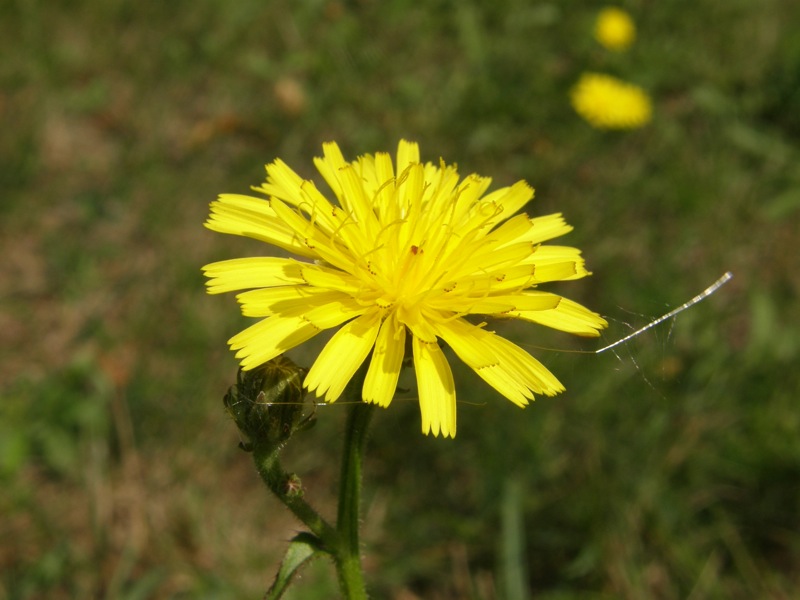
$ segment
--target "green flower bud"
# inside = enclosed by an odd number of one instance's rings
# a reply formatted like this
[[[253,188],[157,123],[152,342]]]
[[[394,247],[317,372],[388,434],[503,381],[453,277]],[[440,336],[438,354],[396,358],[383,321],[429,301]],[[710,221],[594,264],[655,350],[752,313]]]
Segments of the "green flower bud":
[[[278,449],[296,432],[310,427],[314,422],[314,413],[304,416],[306,390],[302,386],[307,370],[297,366],[288,358],[282,355],[258,367],[248,371],[239,370],[237,376],[237,384],[231,387],[224,398],[224,406],[248,441],[239,444],[245,451],[252,451],[254,445],[261,444]]]

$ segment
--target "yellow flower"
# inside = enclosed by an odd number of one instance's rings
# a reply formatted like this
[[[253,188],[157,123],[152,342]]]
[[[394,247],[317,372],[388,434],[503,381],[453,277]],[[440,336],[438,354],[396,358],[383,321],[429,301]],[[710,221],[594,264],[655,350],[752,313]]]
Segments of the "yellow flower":
[[[571,98],[574,109],[595,128],[615,129],[638,128],[650,121],[652,114],[652,108],[649,96],[639,87],[608,75],[595,73],[584,73],[571,92]]]
[[[629,14],[623,10],[615,7],[608,7],[601,10],[598,15],[595,26],[594,35],[598,42],[608,49],[614,51],[625,51],[633,42],[636,35],[635,25]]]
[[[254,368],[326,330],[341,326],[318,355],[303,384],[330,403],[337,399],[364,360],[372,353],[362,391],[364,401],[388,407],[393,397],[410,336],[424,433],[456,436],[456,393],[452,373],[438,340],[442,340],[485,381],[514,403],[524,407],[535,394],[555,395],[564,387],[545,367],[518,346],[466,318],[478,314],[526,320],[579,335],[594,336],[607,324],[599,315],[559,295],[532,289],[542,282],[577,279],[589,274],[577,248],[541,244],[572,230],[559,213],[535,218],[513,214],[531,199],[534,191],[524,180],[486,195],[491,179],[472,174],[460,181],[455,166],[420,162],[418,145],[401,140],[394,165],[388,153],[366,155],[347,163],[336,143],[323,144],[323,156],[314,163],[337,199],[333,203],[309,180],[304,180],[279,159],[266,166],[267,182],[254,189],[265,194],[269,200],[225,193],[211,204],[211,214],[205,225],[214,231],[251,237],[290,251],[302,259],[271,257],[241,258],[205,265],[209,294],[248,289],[237,295],[244,315],[262,319],[228,340],[245,370]]]

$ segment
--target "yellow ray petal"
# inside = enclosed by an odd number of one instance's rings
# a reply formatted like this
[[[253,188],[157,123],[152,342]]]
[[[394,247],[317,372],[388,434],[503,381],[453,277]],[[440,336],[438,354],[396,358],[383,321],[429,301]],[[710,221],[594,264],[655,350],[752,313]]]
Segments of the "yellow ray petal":
[[[483,342],[489,342],[492,346],[493,351],[508,374],[535,393],[551,396],[563,392],[565,388],[557,378],[542,364],[519,346],[502,337],[486,331],[492,336]]]
[[[420,161],[419,148],[417,143],[408,141],[403,139],[398,144],[396,173],[400,174],[404,172],[410,164],[419,163]]]
[[[254,257],[250,258],[233,259],[212,263],[203,267],[203,272],[209,279],[206,283],[209,294],[214,294],[243,289],[290,285],[298,283],[305,283],[301,272],[302,263],[292,259],[273,257]]]
[[[530,256],[533,250],[533,246],[528,242],[524,242],[497,248],[486,248],[486,251],[476,254],[467,264],[470,269],[470,273],[492,273],[509,267],[513,267],[522,264],[525,259]]]
[[[364,235],[362,245],[357,248],[352,248],[353,252],[357,254],[364,253],[371,249],[367,244],[367,240],[375,239],[377,233],[380,228],[372,204],[372,198],[368,197],[364,188],[363,181],[357,172],[356,168],[351,165],[347,165],[338,172],[343,191],[343,207],[347,213],[351,214],[358,225],[357,229]]]
[[[507,220],[490,232],[486,234],[484,243],[493,242],[498,247],[502,247],[515,244],[522,242],[529,242],[525,237],[534,227],[529,217],[525,214],[519,214]]]
[[[266,166],[267,176],[267,181],[256,189],[264,193],[269,196],[273,196],[295,206],[300,206],[304,200],[301,191],[303,179],[283,161],[277,158],[273,163]]]
[[[374,403],[386,408],[390,403],[395,392],[405,352],[406,328],[397,322],[395,314],[393,312],[382,324],[374,347],[373,354],[363,387],[363,400]]]
[[[380,314],[376,311],[361,316],[345,325],[331,338],[315,361],[304,381],[304,386],[311,391],[316,391],[317,397],[324,396],[327,402],[334,402],[341,394],[348,383],[373,347],[380,324]]]
[[[324,304],[308,309],[303,315],[304,319],[315,326],[320,329],[328,329],[339,325],[366,312],[368,309],[363,306],[355,299],[343,294],[336,299]]]
[[[426,434],[431,433],[436,437],[440,433],[445,437],[455,437],[456,431],[456,396],[454,382],[451,370],[443,353],[437,343],[427,343],[420,340],[415,336],[413,340],[414,361],[419,397],[422,420],[422,432]]]
[[[536,311],[556,308],[561,298],[555,294],[526,296],[521,294],[490,296],[480,298],[449,296],[443,294],[442,296],[430,301],[429,305],[441,309],[466,314],[483,314],[496,316],[501,315],[505,316],[513,311]]]
[[[471,368],[481,377],[506,397],[516,404],[524,406],[532,395],[527,389],[519,385],[514,378],[509,378],[503,366],[493,351],[490,342],[491,334],[460,319],[456,319],[437,324],[437,329],[442,337],[461,360]]]
[[[510,217],[527,204],[534,196],[534,190],[526,181],[519,181],[511,186],[499,189],[485,196],[481,201],[483,203],[491,203],[497,205],[501,209],[493,220],[493,223],[499,223]]]
[[[469,174],[457,187],[455,193],[450,190],[456,179],[451,177],[437,190],[436,199],[438,205],[436,210],[453,224],[464,222],[466,227],[472,216],[476,216],[483,221],[487,216],[497,216],[500,211],[494,205],[488,211],[482,211],[480,205],[484,202],[481,198],[491,184],[491,178],[480,176],[476,174]],[[455,195],[455,202],[452,201]]]
[[[333,236],[335,232],[339,231],[344,221],[341,208],[331,204],[328,200],[316,187],[313,181],[307,180],[302,180],[297,177],[297,190],[284,190],[270,181],[251,189],[261,192],[290,205],[294,206],[308,216],[309,220],[327,236]]]
[[[535,264],[539,265],[566,262],[576,262],[583,263],[582,252],[578,249],[573,247],[549,245],[538,245],[533,247],[531,255],[524,260],[522,264]]]
[[[249,327],[231,338],[228,342],[232,350],[237,350],[236,358],[240,359],[242,368],[248,370],[258,366],[302,343],[319,333],[320,329],[316,327],[301,317],[286,317],[274,316],[265,319]]]
[[[546,262],[542,264],[535,263],[534,280],[535,284],[554,281],[571,280],[581,278],[590,274],[584,267],[583,259],[575,260],[568,259],[562,261],[550,263]]]
[[[516,243],[524,241],[530,242],[533,244],[538,244],[566,234],[573,230],[573,227],[567,224],[560,213],[530,218],[529,217],[530,227],[528,230],[523,232],[516,238],[506,240],[505,243]]]
[[[302,315],[317,307],[329,305],[333,303],[344,304],[356,309],[359,305],[348,295],[338,291],[312,287],[307,285],[287,286],[257,289],[241,293],[236,296],[241,306],[242,314],[249,317],[265,317],[280,313],[283,317]]]
[[[375,181],[376,189],[374,193],[377,195],[375,208],[383,223],[391,222],[398,218],[397,209],[397,203],[395,199],[395,191],[394,172],[391,158],[388,153],[376,153],[375,158]]]
[[[516,345],[503,338],[460,319],[437,324],[438,331],[458,356],[482,378],[504,396],[519,406],[525,406],[535,393],[549,395],[563,391],[563,386],[542,364]]]
[[[323,157],[314,157],[314,164],[339,201],[340,206],[342,206],[343,193],[341,183],[339,179],[339,170],[344,167],[346,163],[340,149],[335,142],[327,142],[323,144]]]
[[[557,307],[549,310],[535,311],[511,311],[508,316],[534,322],[549,327],[581,336],[594,337],[599,336],[599,330],[607,327],[607,322],[598,314],[569,299],[562,298]]]
[[[301,272],[304,281],[311,286],[340,291],[352,295],[357,295],[363,286],[357,278],[345,272],[320,265],[303,265]]]
[[[216,232],[249,237],[274,245],[303,256],[313,256],[305,246],[295,232],[279,220],[276,216],[268,201],[241,195],[229,194],[222,194],[210,206],[210,216],[204,224],[206,228]]]

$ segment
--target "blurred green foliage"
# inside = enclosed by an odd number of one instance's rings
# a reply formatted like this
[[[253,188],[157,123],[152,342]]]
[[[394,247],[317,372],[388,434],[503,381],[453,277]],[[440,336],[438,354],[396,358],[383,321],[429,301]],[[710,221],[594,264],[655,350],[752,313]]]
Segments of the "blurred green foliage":
[[[98,439],[104,446],[110,429],[108,385],[92,365],[80,360],[36,383],[18,381],[18,387],[9,390],[0,409],[2,433],[2,475],[7,478],[16,475],[29,459],[35,461],[53,477],[68,475],[78,470],[89,445]]]
[[[529,213],[563,212],[575,229],[563,242],[583,248],[594,277],[553,288],[601,312],[613,323],[604,340],[612,341],[688,299],[729,269],[736,278],[715,296],[610,354],[575,354],[598,346],[527,326],[499,323],[497,328],[529,349],[563,379],[568,391],[522,411],[496,396],[469,371],[459,370],[459,436],[453,441],[421,437],[413,386],[376,418],[367,469],[364,533],[367,577],[376,598],[476,598],[535,596],[542,598],[789,598],[800,591],[800,375],[800,267],[796,247],[800,225],[800,45],[795,31],[800,5],[790,0],[624,1],[638,25],[638,40],[627,54],[610,56],[591,39],[592,19],[601,5],[594,2],[345,0],[132,3],[82,0],[57,3],[17,0],[0,4],[0,251],[0,479],[0,598],[242,598],[262,595],[296,526],[260,486],[220,400],[237,373],[224,341],[244,325],[230,297],[205,297],[199,267],[214,260],[270,252],[251,240],[228,239],[202,230],[208,203],[218,192],[246,192],[263,177],[262,165],[279,156],[307,177],[323,140],[336,139],[348,155],[394,149],[400,136],[420,141],[424,158],[459,163],[461,172],[491,175],[499,186],[524,178],[538,189]],[[592,130],[571,111],[566,93],[583,70],[604,70],[648,88],[655,102],[655,122],[638,132],[608,133]],[[313,501],[324,508],[335,496],[342,408],[318,408],[318,426],[291,458]],[[296,598],[330,598],[333,575],[323,562],[313,564],[292,592]],[[313,344],[294,357],[304,367],[313,359]]]

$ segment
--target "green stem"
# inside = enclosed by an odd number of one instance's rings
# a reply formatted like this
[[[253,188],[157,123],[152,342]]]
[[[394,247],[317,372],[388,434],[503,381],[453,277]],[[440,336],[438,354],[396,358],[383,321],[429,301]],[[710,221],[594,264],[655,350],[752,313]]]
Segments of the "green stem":
[[[351,380],[345,392],[346,397],[354,402],[347,419],[342,460],[337,523],[335,528],[322,518],[302,497],[302,490],[298,488],[299,481],[295,476],[287,474],[280,465],[278,458],[282,446],[271,443],[262,445],[254,442],[253,447],[254,459],[259,473],[268,487],[319,540],[321,550],[330,554],[335,564],[342,596],[347,600],[367,600],[360,555],[359,528],[360,522],[360,499],[363,458],[369,424],[373,411],[373,405],[361,402],[361,391],[366,371],[363,367]]]
[[[257,469],[263,480],[269,488],[289,509],[294,515],[308,527],[310,531],[320,539],[324,547],[334,555],[339,545],[337,531],[326,521],[303,499],[302,494],[292,488],[291,483],[292,477],[284,471],[279,462],[278,455],[280,450],[273,447],[266,449],[256,444],[253,454]]]
[[[360,557],[359,529],[360,521],[360,499],[363,455],[366,443],[368,427],[374,408],[371,404],[359,402],[353,405],[349,413],[346,426],[340,483],[337,529],[340,536],[340,547],[335,559],[341,587],[344,597],[350,600],[363,599],[367,597]]]

